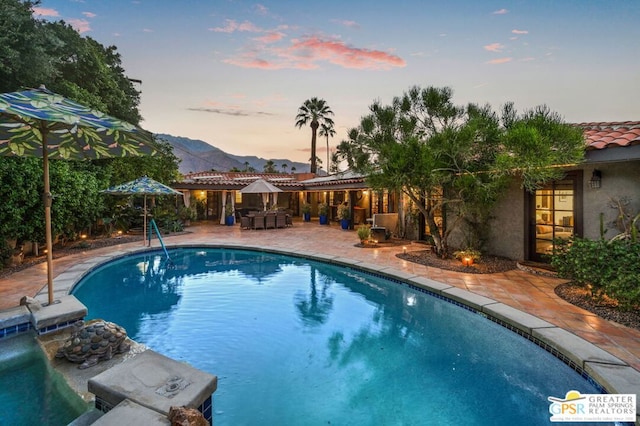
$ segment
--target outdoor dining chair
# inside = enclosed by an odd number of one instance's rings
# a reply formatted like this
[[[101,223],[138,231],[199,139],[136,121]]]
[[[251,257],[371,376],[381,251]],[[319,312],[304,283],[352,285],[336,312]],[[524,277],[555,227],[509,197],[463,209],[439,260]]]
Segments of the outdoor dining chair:
[[[241,229],[250,229],[251,227],[251,218],[247,216],[241,216],[240,221],[240,225]]]
[[[253,229],[265,229],[265,218],[264,214],[258,213],[253,217]]]
[[[267,214],[265,217],[265,228],[269,229],[273,228],[274,230],[276,227],[276,214],[272,214]]]

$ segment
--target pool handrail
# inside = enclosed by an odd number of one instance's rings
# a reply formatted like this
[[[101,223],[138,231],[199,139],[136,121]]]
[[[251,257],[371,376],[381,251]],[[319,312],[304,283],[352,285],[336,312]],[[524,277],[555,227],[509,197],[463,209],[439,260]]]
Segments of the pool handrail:
[[[150,223],[150,231],[148,235],[148,243],[150,247],[153,231],[154,229],[156,233],[160,242],[161,246],[163,249],[169,263],[173,263],[172,262],[161,235],[156,223],[154,219],[151,219],[149,225]]]

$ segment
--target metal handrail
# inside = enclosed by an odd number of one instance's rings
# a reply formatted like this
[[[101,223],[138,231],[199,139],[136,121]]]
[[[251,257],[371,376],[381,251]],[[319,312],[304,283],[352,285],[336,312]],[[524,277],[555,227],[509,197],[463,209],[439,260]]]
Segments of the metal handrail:
[[[155,230],[161,245],[167,258],[168,262],[172,263],[172,262],[169,255],[158,228],[156,223],[154,219],[151,219],[149,223],[151,229],[148,235],[148,242],[150,247],[153,230]]]

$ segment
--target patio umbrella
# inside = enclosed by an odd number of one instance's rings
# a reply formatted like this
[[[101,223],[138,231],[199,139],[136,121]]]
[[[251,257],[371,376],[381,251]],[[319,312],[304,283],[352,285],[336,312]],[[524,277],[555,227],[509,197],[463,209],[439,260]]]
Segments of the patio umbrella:
[[[8,156],[39,157],[43,158],[45,224],[47,259],[47,280],[49,304],[53,303],[51,207],[52,197],[49,184],[49,159],[92,159],[127,156],[154,155],[159,152],[151,134],[138,127],[77,103],[52,92],[41,86],[41,88],[0,94],[0,155]]]
[[[147,195],[182,195],[182,193],[176,190],[150,178],[146,176],[101,191],[103,193],[122,195],[143,195],[144,199],[143,216],[144,214],[143,236],[143,244],[147,237]]]
[[[258,193],[262,195],[264,210],[266,210],[267,201],[268,201],[269,194],[276,194],[283,191],[275,186],[268,182],[263,179],[258,179],[253,182],[240,190],[241,193],[247,193],[245,194],[254,193]]]

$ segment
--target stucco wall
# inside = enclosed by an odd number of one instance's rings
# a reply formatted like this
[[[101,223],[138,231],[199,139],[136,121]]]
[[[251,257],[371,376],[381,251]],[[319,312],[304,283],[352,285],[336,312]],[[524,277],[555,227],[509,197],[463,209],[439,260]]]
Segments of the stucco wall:
[[[620,232],[609,222],[614,221],[618,212],[609,206],[612,200],[617,200],[623,197],[630,197],[630,203],[627,207],[630,214],[635,215],[640,212],[640,160],[631,162],[611,163],[605,165],[589,166],[584,169],[583,209],[583,237],[593,239],[600,238],[600,213],[604,213],[604,222],[606,231],[605,238],[611,238]],[[602,177],[601,188],[593,189],[588,186],[594,169],[600,170]]]
[[[524,258],[524,235],[525,229],[524,225],[525,215],[524,200],[525,192],[520,186],[520,181],[514,181],[505,192],[503,197],[496,205],[491,223],[491,230],[489,240],[486,247],[486,252],[490,254],[507,257],[511,259],[520,260]]]

